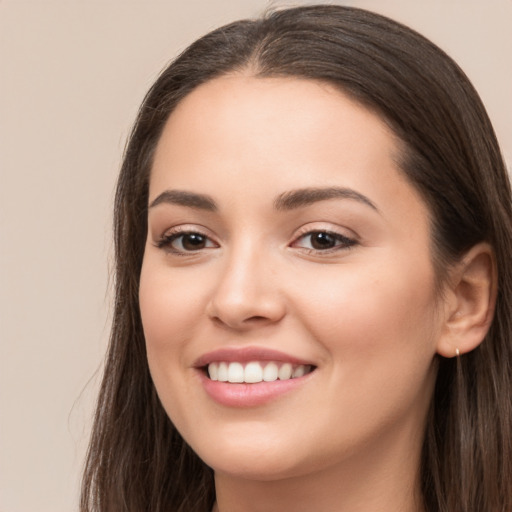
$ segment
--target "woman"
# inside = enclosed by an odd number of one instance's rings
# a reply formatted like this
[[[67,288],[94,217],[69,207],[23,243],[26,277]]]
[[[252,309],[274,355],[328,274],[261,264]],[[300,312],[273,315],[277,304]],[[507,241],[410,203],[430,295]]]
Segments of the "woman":
[[[143,103],[126,151],[115,203],[116,305],[112,337],[84,479],[81,510],[219,511],[330,510],[489,511],[512,511],[512,447],[510,286],[511,214],[510,187],[494,132],[478,96],[461,70],[442,51],[413,31],[381,16],[349,7],[317,6],[278,11],[261,20],[234,22],[199,39],[162,73]]]

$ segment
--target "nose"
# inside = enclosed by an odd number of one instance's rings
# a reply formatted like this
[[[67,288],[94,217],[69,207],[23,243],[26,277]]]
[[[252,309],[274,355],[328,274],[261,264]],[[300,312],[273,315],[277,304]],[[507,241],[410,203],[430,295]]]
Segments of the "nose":
[[[280,321],[286,313],[285,301],[280,289],[278,276],[269,261],[256,252],[247,251],[233,256],[224,262],[224,266],[220,272],[214,289],[207,307],[207,314],[215,322],[231,329],[243,331],[266,325],[270,325]]]

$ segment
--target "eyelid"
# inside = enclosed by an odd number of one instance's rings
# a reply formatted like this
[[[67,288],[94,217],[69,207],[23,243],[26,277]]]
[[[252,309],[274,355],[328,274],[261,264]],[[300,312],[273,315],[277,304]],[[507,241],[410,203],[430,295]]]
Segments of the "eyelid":
[[[314,254],[325,255],[330,254],[334,252],[345,251],[351,248],[359,243],[359,237],[354,232],[350,231],[350,235],[341,231],[348,231],[340,228],[333,228],[331,224],[328,228],[325,224],[308,224],[302,227],[294,234],[292,243],[289,245],[293,248],[296,248],[308,253]],[[300,240],[312,235],[316,233],[325,233],[342,242],[330,248],[320,249],[311,248],[296,246]]]
[[[197,225],[179,225],[167,229],[155,240],[154,245],[158,248],[166,251],[175,255],[183,256],[196,254],[207,249],[216,248],[220,246],[208,232],[209,230]],[[172,243],[180,237],[188,234],[195,234],[203,236],[208,241],[212,243],[214,247],[203,247],[196,250],[180,250],[172,247]]]
[[[308,234],[316,232],[323,232],[360,242],[360,236],[355,232],[347,227],[334,224],[330,222],[320,222],[309,222],[296,230],[293,235],[294,240]]]

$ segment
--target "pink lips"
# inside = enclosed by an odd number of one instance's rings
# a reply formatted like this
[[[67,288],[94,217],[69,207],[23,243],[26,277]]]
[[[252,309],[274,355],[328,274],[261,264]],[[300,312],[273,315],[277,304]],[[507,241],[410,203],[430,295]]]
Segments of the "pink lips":
[[[296,365],[306,365],[311,363],[278,351],[254,347],[232,349],[222,349],[210,352],[197,359],[194,365],[198,370],[198,374],[202,385],[207,394],[216,402],[227,407],[247,408],[262,405],[278,398],[303,386],[312,375],[312,373],[299,377],[287,380],[278,380],[271,382],[260,382],[252,384],[242,383],[230,383],[211,380],[204,371],[204,367],[213,362],[221,361],[246,363],[252,361],[271,361],[289,363]]]

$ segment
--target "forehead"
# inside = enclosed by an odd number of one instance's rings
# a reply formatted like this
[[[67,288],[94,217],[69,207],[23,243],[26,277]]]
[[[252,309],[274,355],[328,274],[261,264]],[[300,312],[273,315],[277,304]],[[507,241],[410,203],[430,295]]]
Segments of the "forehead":
[[[274,197],[288,190],[309,187],[339,186],[352,188],[371,198],[377,204],[382,204],[391,214],[404,215],[404,208],[415,206],[424,215],[428,214],[418,193],[407,181],[397,162],[401,145],[387,124],[376,114],[352,100],[333,86],[317,81],[292,78],[261,78],[244,75],[229,75],[209,81],[196,89],[181,101],[169,118],[157,147],[150,183],[150,198],[169,188],[188,190],[224,197],[228,201],[246,192],[270,204]]]
[[[394,161],[398,150],[398,143],[388,126],[376,115],[352,101],[331,85],[317,81],[292,78],[260,78],[244,75],[228,75],[208,82],[198,87],[181,101],[168,120],[158,145],[153,167],[158,168],[163,159],[172,161],[174,169],[210,158],[216,159],[219,167],[228,163],[228,157],[235,161],[238,172],[253,170],[259,163],[283,170],[289,166],[301,167],[296,160],[304,163],[315,160],[318,165],[332,157],[339,162],[338,168],[355,166],[357,159],[361,165],[377,155],[380,160]],[[251,160],[247,166],[240,168],[240,160]]]
[[[193,130],[196,135],[205,131],[211,138],[217,134],[221,135],[223,128],[227,130],[235,124],[237,129],[244,128],[239,133],[241,137],[251,132],[255,135],[264,135],[259,129],[263,128],[265,134],[277,133],[281,138],[290,137],[321,136],[327,141],[331,135],[338,136],[355,132],[353,128],[363,128],[370,137],[381,140],[386,138],[390,146],[394,145],[394,134],[376,114],[352,100],[345,94],[329,83],[292,77],[257,77],[240,74],[223,76],[207,82],[198,87],[180,101],[167,122],[167,128],[172,130],[173,125],[180,124],[180,131],[187,129]]]

